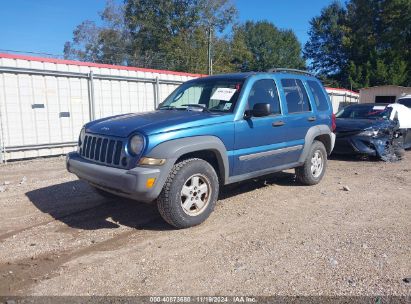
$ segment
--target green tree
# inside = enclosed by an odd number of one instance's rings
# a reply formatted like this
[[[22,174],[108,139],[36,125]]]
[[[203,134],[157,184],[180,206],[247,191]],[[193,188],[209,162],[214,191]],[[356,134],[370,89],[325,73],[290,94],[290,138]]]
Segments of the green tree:
[[[227,46],[227,39],[221,35],[236,19],[237,12],[231,0],[124,0],[124,5],[115,5],[112,1],[108,3],[101,17],[103,25],[98,27],[94,22],[86,21],[79,25],[73,32],[73,42],[66,42],[64,50],[65,57],[98,62],[105,62],[137,66],[203,73],[207,73],[207,49],[209,33],[211,30],[215,61],[215,71],[222,71],[227,69],[228,48],[221,45]]]
[[[411,1],[407,0],[350,0],[344,8],[336,1],[321,11],[321,15],[312,19],[310,23],[309,39],[304,49],[305,58],[311,62],[310,68],[317,73],[330,79],[336,80],[340,85],[357,89],[369,86],[389,84],[400,85],[411,85]]]
[[[310,60],[309,68],[314,72],[321,76],[334,79],[339,77],[344,70],[347,63],[346,51],[344,38],[346,29],[345,25],[346,11],[339,2],[335,1],[321,11],[321,15],[312,19],[310,22],[310,29],[308,33],[310,40],[305,44],[304,51],[304,58]]]
[[[230,0],[214,0],[210,1],[202,0],[126,0],[126,11],[125,18],[133,40],[133,48],[135,49],[136,59],[143,57],[147,61],[151,61],[153,66],[156,62],[170,69],[206,73],[207,69],[207,45],[208,29],[223,31],[232,22],[236,15],[236,11]]]
[[[125,22],[132,38],[132,46],[134,63],[139,63],[141,57],[152,65],[163,58],[164,54],[160,54],[166,49],[165,44],[177,37],[195,27],[198,17],[194,1],[190,0],[125,0]]]
[[[64,57],[67,59],[76,59],[84,61],[89,61],[102,63],[121,64],[128,64],[128,56],[130,37],[124,23],[124,10],[123,6],[116,5],[113,1],[108,1],[104,11],[100,13],[103,25],[97,26],[95,22],[87,20],[78,25],[73,32],[73,38],[72,42],[66,42],[64,46]]]
[[[301,46],[293,32],[289,30],[280,30],[271,23],[267,21],[256,22],[248,21],[245,24],[235,28],[233,38],[233,49],[237,49],[233,54],[232,62],[242,65],[239,68],[243,71],[266,71],[272,68],[278,67],[291,68],[305,68],[305,63],[301,56]]]
[[[370,68],[368,75],[363,75],[359,85],[363,86],[372,85],[392,84],[397,85],[409,85],[410,74],[411,22],[411,2],[400,0],[352,0],[347,7],[348,11],[347,22],[350,29],[349,50],[349,56],[356,66],[361,66],[365,69],[364,65],[368,64]],[[369,76],[369,83],[367,83],[365,76]]]
[[[222,60],[229,57],[228,51],[227,47],[220,47],[227,44],[226,37],[218,37],[217,34],[223,32],[235,19],[237,11],[229,0],[200,0],[192,1],[185,7],[185,11],[191,11],[191,22],[179,27],[175,30],[167,32],[168,26],[162,31],[165,36],[160,38],[158,37],[147,45],[153,45],[158,44],[156,48],[147,48],[143,49],[143,53],[150,53],[161,57],[167,64],[168,69],[183,71],[188,71],[206,74],[208,67],[208,59],[207,52],[209,40],[209,30],[212,33],[211,42],[213,44],[214,72],[218,73],[227,70],[227,60]],[[176,18],[174,13],[172,18]],[[165,26],[162,23],[161,27]]]

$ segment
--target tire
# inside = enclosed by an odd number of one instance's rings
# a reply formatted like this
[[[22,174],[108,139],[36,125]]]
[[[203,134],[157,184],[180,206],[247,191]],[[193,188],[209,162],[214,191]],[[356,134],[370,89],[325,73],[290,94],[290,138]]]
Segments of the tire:
[[[108,199],[116,199],[120,197],[116,195],[109,192],[103,190],[99,188],[92,186],[95,192],[99,194],[101,196]]]
[[[213,167],[207,162],[201,159],[191,158],[180,162],[174,165],[157,200],[158,209],[163,219],[168,223],[178,229],[192,227],[200,224],[206,220],[214,209],[218,197],[219,189],[219,182],[218,177]]]
[[[296,178],[299,182],[305,185],[314,185],[319,183],[323,177],[325,173],[327,165],[327,153],[325,147],[323,143],[319,141],[314,141],[311,146],[310,150],[307,156],[303,165],[299,167],[295,168]]]

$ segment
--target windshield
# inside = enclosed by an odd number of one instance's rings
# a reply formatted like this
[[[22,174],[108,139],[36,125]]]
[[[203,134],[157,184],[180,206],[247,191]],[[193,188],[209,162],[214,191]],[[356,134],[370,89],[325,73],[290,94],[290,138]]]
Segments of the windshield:
[[[398,103],[403,105],[409,108],[411,108],[411,98],[400,98],[402,99],[398,99]]]
[[[336,114],[337,119],[338,118],[363,119],[385,119],[389,118],[389,113],[390,115],[391,108],[387,108],[386,105],[353,105],[345,108]]]
[[[159,105],[159,109],[166,110],[191,110],[215,112],[231,112],[233,111],[242,87],[244,80],[226,79],[197,79],[199,80],[186,83],[177,88],[170,96],[166,98],[164,102]]]

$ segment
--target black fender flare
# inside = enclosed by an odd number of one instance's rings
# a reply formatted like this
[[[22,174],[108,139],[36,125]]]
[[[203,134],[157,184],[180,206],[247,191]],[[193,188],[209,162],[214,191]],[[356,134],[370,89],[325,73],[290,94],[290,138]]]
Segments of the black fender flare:
[[[145,157],[157,158],[162,159],[167,159],[166,163],[168,163],[168,169],[170,170],[177,160],[182,156],[188,153],[198,152],[207,150],[208,151],[212,151],[216,156],[218,163],[220,173],[223,183],[229,179],[229,161],[226,147],[218,137],[212,136],[192,136],[194,137],[189,137],[170,140],[159,144],[149,151]]]
[[[312,126],[308,131],[305,137],[305,142],[303,150],[298,161],[300,163],[304,163],[305,160],[310,150],[311,146],[313,142],[316,137],[324,135],[327,136],[328,140],[329,140],[330,146],[326,145],[326,149],[330,154],[334,146],[333,142],[334,140],[329,126],[325,125],[318,125],[316,126]]]

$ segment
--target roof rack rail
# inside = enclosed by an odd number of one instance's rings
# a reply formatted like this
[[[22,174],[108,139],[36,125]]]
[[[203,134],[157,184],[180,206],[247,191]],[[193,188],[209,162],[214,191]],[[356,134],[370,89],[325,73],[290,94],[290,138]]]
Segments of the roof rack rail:
[[[312,73],[307,71],[297,69],[285,68],[273,68],[268,70],[268,72],[272,73],[275,72],[286,73],[284,72],[299,74],[307,75],[312,76],[316,76]]]

